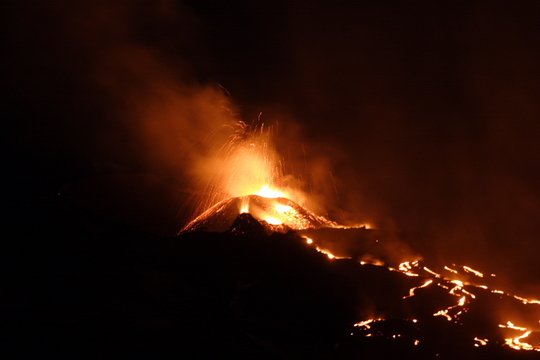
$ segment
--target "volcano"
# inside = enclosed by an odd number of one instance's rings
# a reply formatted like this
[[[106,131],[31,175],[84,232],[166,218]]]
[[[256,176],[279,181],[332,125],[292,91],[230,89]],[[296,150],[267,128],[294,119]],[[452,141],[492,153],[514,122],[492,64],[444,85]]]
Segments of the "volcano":
[[[288,230],[294,230],[317,229],[325,227],[336,227],[337,224],[322,216],[317,215],[291,200],[283,197],[277,197],[273,198],[252,194],[250,195],[230,198],[222,201],[207,210],[184,227],[180,233],[197,231],[216,232],[222,232],[227,230],[240,213],[250,213],[253,217],[261,222],[267,231],[278,231],[285,232]]]

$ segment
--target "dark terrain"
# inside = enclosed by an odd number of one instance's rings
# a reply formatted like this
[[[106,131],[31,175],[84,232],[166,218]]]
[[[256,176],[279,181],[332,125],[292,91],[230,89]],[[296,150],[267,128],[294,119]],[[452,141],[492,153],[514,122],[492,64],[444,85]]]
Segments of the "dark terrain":
[[[235,222],[229,231],[222,233],[191,233],[173,238],[160,237],[135,230],[131,227],[101,216],[56,197],[22,201],[11,208],[9,214],[7,271],[3,280],[7,296],[3,297],[4,323],[8,330],[4,348],[8,358],[130,358],[207,358],[215,356],[242,359],[404,359],[455,358],[472,359],[540,359],[538,352],[517,351],[501,346],[502,338],[479,348],[474,347],[473,339],[479,331],[493,339],[500,337],[486,312],[472,310],[461,326],[431,315],[437,304],[448,301],[449,294],[429,291],[403,301],[410,287],[422,284],[427,279],[411,278],[382,266],[364,265],[352,260],[331,260],[308,245],[296,233],[266,235],[258,223],[246,214]],[[382,315],[388,321],[374,322],[369,330],[352,326],[357,322]],[[484,294],[480,307],[498,304],[488,294]]]

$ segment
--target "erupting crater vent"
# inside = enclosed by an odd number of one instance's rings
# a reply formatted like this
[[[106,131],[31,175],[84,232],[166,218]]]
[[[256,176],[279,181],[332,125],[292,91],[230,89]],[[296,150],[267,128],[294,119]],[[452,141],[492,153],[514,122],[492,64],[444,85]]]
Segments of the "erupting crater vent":
[[[315,229],[323,227],[334,227],[338,225],[322,216],[319,216],[306,209],[295,202],[284,197],[268,197],[253,194],[249,195],[230,198],[222,201],[213,206],[189,223],[182,229],[181,233],[196,231],[215,232],[222,232],[228,229],[239,214],[244,213],[249,213],[263,225],[267,230],[274,231],[286,231],[290,229],[294,230]]]

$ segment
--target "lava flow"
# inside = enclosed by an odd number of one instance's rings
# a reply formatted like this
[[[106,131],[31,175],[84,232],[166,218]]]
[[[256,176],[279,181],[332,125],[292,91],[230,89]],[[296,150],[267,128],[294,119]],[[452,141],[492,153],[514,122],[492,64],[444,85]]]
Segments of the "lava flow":
[[[316,215],[291,198],[303,199],[301,192],[286,186],[276,153],[268,143],[267,134],[260,129],[251,130],[245,123],[239,123],[239,129],[225,148],[221,170],[212,186],[211,198],[215,202],[183,228],[182,233],[202,231],[219,233],[232,230],[231,224],[242,214],[248,213],[261,224],[268,235],[274,232],[286,233],[292,230],[304,239],[304,244],[324,254],[331,260],[347,259],[355,262],[357,266],[380,268],[388,273],[399,273],[401,284],[414,284],[392,303],[390,312],[379,311],[378,317],[366,318],[354,324],[351,335],[370,338],[383,337],[388,340],[397,339],[410,342],[414,346],[423,346],[435,318],[443,321],[451,330],[441,330],[459,333],[471,347],[478,348],[494,344],[499,344],[517,350],[540,351],[540,301],[525,298],[490,287],[495,274],[486,275],[468,266],[427,267],[422,259],[403,261],[404,258],[414,258],[413,253],[407,246],[398,241],[386,241],[383,233],[365,227],[344,227],[322,216]],[[406,329],[400,332],[398,328]]]
[[[422,261],[402,262],[397,269],[390,268],[390,270],[401,272],[405,275],[429,279],[420,285],[410,288],[409,293],[403,297],[404,301],[417,296],[428,296],[436,292],[435,286],[446,290],[448,294],[458,298],[454,303],[440,309],[432,314],[432,316],[441,316],[448,321],[461,326],[465,323],[476,320],[481,316],[486,317],[481,301],[488,302],[491,308],[495,303],[499,311],[488,314],[488,321],[493,324],[499,322],[498,328],[508,330],[498,333],[504,337],[504,345],[516,350],[528,350],[540,352],[540,343],[537,338],[540,333],[540,301],[528,299],[480,284],[484,274],[467,266],[455,266],[451,268],[445,265],[444,269],[451,274],[447,277],[438,273],[423,265]],[[506,310],[513,315],[519,314],[521,321],[526,322],[528,326],[517,326],[511,321],[504,321]],[[490,341],[499,342],[498,338],[490,339],[485,336],[481,337],[474,337],[475,347],[484,346]],[[488,333],[495,334],[494,329],[478,327],[478,331],[484,334]],[[535,344],[526,341],[533,332],[536,336]],[[365,320],[354,326],[364,326],[372,321]],[[417,318],[411,322],[418,323]],[[489,296],[495,293],[499,296]],[[473,323],[468,325],[474,328]],[[423,290],[425,294],[419,295]],[[471,315],[467,312],[475,312]],[[462,280],[466,278],[470,281]]]

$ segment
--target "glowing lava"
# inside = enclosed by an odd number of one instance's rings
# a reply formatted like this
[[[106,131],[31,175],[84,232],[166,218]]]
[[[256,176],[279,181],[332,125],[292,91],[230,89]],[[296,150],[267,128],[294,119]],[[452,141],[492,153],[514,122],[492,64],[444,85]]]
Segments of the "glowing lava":
[[[468,266],[457,266],[453,263],[452,267],[444,266],[443,270],[447,271],[450,275],[450,279],[423,265],[421,260],[411,261],[399,264],[398,269],[388,268],[393,271],[397,271],[407,276],[427,278],[422,284],[410,288],[408,294],[403,296],[404,301],[415,301],[411,298],[418,296],[423,297],[425,302],[427,294],[432,294],[436,287],[446,290],[448,294],[457,297],[456,302],[433,313],[432,316],[441,316],[458,327],[468,320],[468,316],[464,315],[474,306],[477,312],[478,306],[475,302],[480,298],[485,300],[488,293],[501,295],[500,301],[515,307],[520,303],[527,306],[533,317],[540,313],[540,309],[536,307],[540,304],[538,300],[527,299],[516,295],[509,294],[501,290],[491,289],[486,285],[474,283],[485,278],[483,273]],[[540,343],[536,343],[538,336],[538,326],[531,323],[526,326],[516,326],[512,321],[506,321],[506,324],[499,324],[498,328],[503,329],[504,345],[516,350],[540,351]],[[497,338],[487,338],[485,332],[483,336],[473,337],[475,347],[486,346],[490,341],[497,343]],[[375,319],[370,319],[354,324],[355,327],[361,327],[367,330]],[[500,314],[491,314],[492,319],[498,319],[505,317],[504,312]],[[363,333],[367,337],[374,335],[371,333]],[[412,319],[412,323],[417,323],[418,319]],[[455,277],[468,280],[470,281],[459,280]],[[493,328],[492,335],[496,334]],[[360,262],[363,266],[366,262]],[[536,337],[530,335],[534,333]]]
[[[531,350],[540,352],[540,346],[535,346],[521,340],[525,339],[533,332],[525,327],[521,327],[514,325],[511,321],[507,321],[506,325],[500,324],[499,323],[499,327],[502,328],[510,329],[521,332],[522,334],[516,337],[505,338],[505,345],[506,345],[516,350]]]
[[[282,221],[273,217],[265,217],[264,220],[265,221],[270,224],[273,225],[281,225],[282,223]]]
[[[228,230],[231,225],[238,215],[242,213],[248,213],[261,222],[264,227],[270,232],[274,231],[285,232],[289,230],[297,230],[326,227],[332,227],[336,224],[322,216],[318,216],[291,200],[282,197],[274,198],[262,197],[258,195],[249,195],[245,196],[227,199],[213,206],[185,226],[181,233],[194,231],[221,232]]]
[[[276,190],[272,190],[268,185],[264,185],[263,188],[253,194],[258,195],[264,197],[271,198],[286,197],[286,195],[281,192]]]

